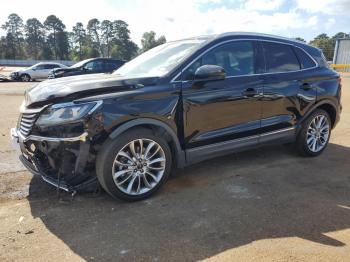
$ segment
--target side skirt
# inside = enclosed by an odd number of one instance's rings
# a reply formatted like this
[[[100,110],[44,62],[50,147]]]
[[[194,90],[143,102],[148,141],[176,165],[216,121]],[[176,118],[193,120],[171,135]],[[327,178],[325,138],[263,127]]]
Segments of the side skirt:
[[[296,136],[296,130],[293,126],[293,128],[289,128],[283,129],[276,131],[262,134],[245,138],[221,142],[189,149],[185,151],[186,155],[186,165],[193,164],[208,159],[228,154],[248,150],[254,148],[261,145],[284,143],[293,142]]]

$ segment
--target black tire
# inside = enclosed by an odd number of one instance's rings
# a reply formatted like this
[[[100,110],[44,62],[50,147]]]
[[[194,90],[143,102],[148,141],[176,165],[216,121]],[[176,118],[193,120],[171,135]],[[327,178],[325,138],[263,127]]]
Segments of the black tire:
[[[331,134],[332,123],[329,114],[324,110],[320,109],[316,109],[302,124],[302,126],[297,137],[296,143],[296,147],[297,151],[300,155],[310,157],[314,157],[320,155],[326,148],[328,144]],[[310,125],[313,120],[319,116],[324,116],[327,120],[327,122],[329,126],[328,137],[325,144],[319,151],[315,152],[310,149],[307,142],[307,133]]]
[[[142,128],[135,128],[125,132],[113,140],[109,138],[106,140],[98,154],[96,164],[96,171],[97,177],[103,189],[113,197],[128,201],[136,201],[144,199],[155,193],[166,181],[171,171],[172,163],[172,157],[170,148],[167,142],[161,137],[155,136],[150,129]],[[166,161],[165,162],[165,170],[159,182],[151,189],[146,193],[135,195],[128,194],[119,189],[112,176],[113,164],[118,153],[121,150],[132,141],[140,138],[155,141],[160,146],[164,153]]]
[[[22,74],[20,77],[20,80],[23,82],[30,82],[31,80],[31,79],[30,75],[26,74]]]

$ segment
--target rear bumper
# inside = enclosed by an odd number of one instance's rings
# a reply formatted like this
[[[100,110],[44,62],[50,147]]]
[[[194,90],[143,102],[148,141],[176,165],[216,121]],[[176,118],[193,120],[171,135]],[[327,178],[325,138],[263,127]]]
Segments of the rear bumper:
[[[46,137],[30,135],[25,138],[16,128],[12,128],[10,132],[13,146],[14,146],[19,154],[19,158],[22,163],[29,171],[35,175],[40,175],[44,181],[57,188],[59,188],[67,192],[72,192],[87,189],[95,188],[98,183],[96,176],[87,176],[83,171],[86,165],[89,148],[89,143],[86,141],[89,133],[85,132],[78,136],[68,138],[50,137]],[[58,171],[55,173],[47,172],[47,168],[43,167],[48,165],[47,161],[43,160],[38,153],[38,149],[34,149],[28,148],[28,144],[37,144],[42,142],[60,145],[60,148],[65,148],[65,144],[75,144],[80,147],[81,151],[85,151],[86,158],[80,157],[76,161],[72,167],[68,169],[70,173],[74,173],[73,180],[70,176],[70,181],[80,181],[76,183],[68,183],[65,178],[67,177],[62,171]],[[59,170],[65,170],[66,162],[62,161]],[[42,165],[44,161],[46,165]],[[79,179],[79,177],[83,177],[83,179]],[[65,152],[61,153],[65,155]]]

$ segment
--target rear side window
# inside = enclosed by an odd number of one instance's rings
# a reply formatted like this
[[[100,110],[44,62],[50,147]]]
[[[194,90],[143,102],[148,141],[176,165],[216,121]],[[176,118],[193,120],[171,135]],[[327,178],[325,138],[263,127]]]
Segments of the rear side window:
[[[224,68],[227,76],[234,76],[247,75],[254,74],[254,47],[252,41],[238,41],[222,45],[210,51],[197,60],[188,68],[184,74],[184,80],[193,80],[195,71],[201,66],[204,65],[216,65],[220,66]]]
[[[266,42],[263,42],[262,45],[266,63],[266,72],[272,73],[285,72],[295,71],[300,70],[300,65],[298,60],[291,46],[282,44]]]
[[[47,69],[50,69],[59,68],[62,66],[55,64],[49,64],[48,66],[47,64]]]
[[[45,64],[42,64],[38,65],[34,68],[32,69],[41,70],[45,69]]]
[[[121,62],[113,61],[106,61],[104,65],[105,69],[105,70],[110,71],[112,71],[119,67],[120,63]]]
[[[310,58],[310,56],[305,53],[302,49],[294,47],[294,50],[297,55],[302,69],[304,69],[311,68],[316,66],[315,62]]]

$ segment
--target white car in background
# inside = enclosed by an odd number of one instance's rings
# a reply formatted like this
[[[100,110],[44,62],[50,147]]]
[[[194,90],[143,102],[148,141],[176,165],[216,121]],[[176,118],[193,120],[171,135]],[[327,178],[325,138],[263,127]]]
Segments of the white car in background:
[[[47,79],[50,72],[52,70],[56,68],[66,68],[68,67],[64,65],[59,63],[51,62],[41,62],[23,70],[17,71],[15,71],[10,74],[10,78],[13,80],[26,81],[24,82],[33,81],[39,79]]]

